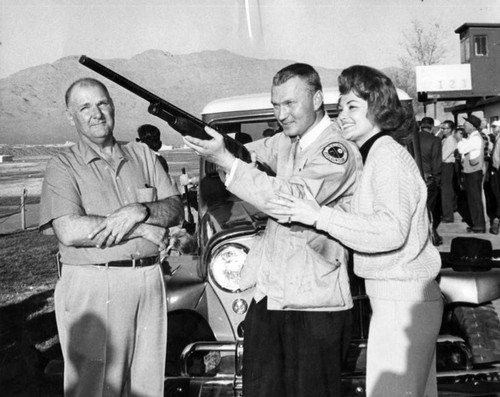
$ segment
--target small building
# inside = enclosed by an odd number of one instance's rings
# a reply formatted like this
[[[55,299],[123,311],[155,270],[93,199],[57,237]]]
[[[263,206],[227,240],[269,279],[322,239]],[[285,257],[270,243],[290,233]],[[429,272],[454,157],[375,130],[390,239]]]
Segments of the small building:
[[[461,65],[434,65],[417,67],[417,82],[418,100],[426,105],[442,101],[462,101],[465,103],[457,104],[444,109],[453,114],[456,122],[460,114],[470,114],[474,112],[482,112],[485,119],[490,123],[500,118],[500,23],[465,23],[454,31],[459,35],[461,61]]]

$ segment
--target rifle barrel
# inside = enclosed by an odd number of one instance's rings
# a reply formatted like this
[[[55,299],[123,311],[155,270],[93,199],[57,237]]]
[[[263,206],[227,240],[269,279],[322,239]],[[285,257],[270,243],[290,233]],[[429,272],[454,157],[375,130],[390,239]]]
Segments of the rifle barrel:
[[[192,136],[199,139],[206,140],[212,139],[204,129],[208,124],[185,111],[179,108],[117,73],[96,61],[84,55],[79,58],[79,63],[112,81],[150,103],[148,111],[152,114],[167,122],[168,124],[182,135]],[[249,151],[239,142],[223,133],[225,147],[234,155],[247,163],[251,163],[251,156]],[[275,172],[266,164],[257,162],[257,167],[271,176],[275,176]]]
[[[82,55],[79,59],[79,63],[87,67],[97,73],[105,77],[140,97],[154,105],[175,116],[180,116],[187,119],[203,128],[209,125],[189,113],[179,108],[147,90],[135,83],[89,57]]]
[[[163,100],[161,98],[144,89],[144,88],[122,76],[110,69],[96,61],[84,55],[79,58],[79,63],[85,66],[99,74],[105,77],[149,102],[160,102]]]

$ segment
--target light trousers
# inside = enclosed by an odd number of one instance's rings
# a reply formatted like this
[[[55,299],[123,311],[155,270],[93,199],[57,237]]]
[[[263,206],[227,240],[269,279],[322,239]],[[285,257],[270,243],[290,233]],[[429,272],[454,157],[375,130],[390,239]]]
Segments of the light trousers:
[[[159,265],[145,267],[129,268],[86,266],[69,266],[65,265],[55,290],[55,308],[59,337],[65,363],[64,368],[64,384],[65,396],[86,397],[107,397],[122,396],[163,397],[163,389],[166,349],[167,318],[165,289],[162,272]]]
[[[402,301],[386,300],[369,297],[373,312],[369,330],[367,353],[367,375],[366,379],[367,397],[437,397],[436,374],[436,343],[442,319],[443,305],[443,300],[429,301]]]

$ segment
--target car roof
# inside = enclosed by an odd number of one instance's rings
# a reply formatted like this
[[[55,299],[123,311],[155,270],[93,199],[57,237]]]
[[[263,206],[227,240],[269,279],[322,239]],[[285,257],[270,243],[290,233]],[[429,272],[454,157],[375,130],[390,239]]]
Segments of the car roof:
[[[205,106],[202,111],[202,115],[220,113],[245,111],[266,110],[272,108],[270,92],[265,93],[260,93],[236,96],[223,98],[212,101]],[[339,92],[338,87],[329,87],[323,89],[324,101],[325,105],[337,105],[339,97]],[[402,101],[411,100],[411,97],[404,91],[398,88],[398,96]]]

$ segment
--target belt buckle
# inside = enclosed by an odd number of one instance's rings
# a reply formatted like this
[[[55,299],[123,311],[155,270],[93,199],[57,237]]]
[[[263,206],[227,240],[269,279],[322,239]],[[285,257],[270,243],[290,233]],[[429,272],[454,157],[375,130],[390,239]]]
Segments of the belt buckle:
[[[137,259],[133,258],[131,259],[132,265],[132,267],[135,268],[136,266],[136,261],[138,261],[141,259]]]

